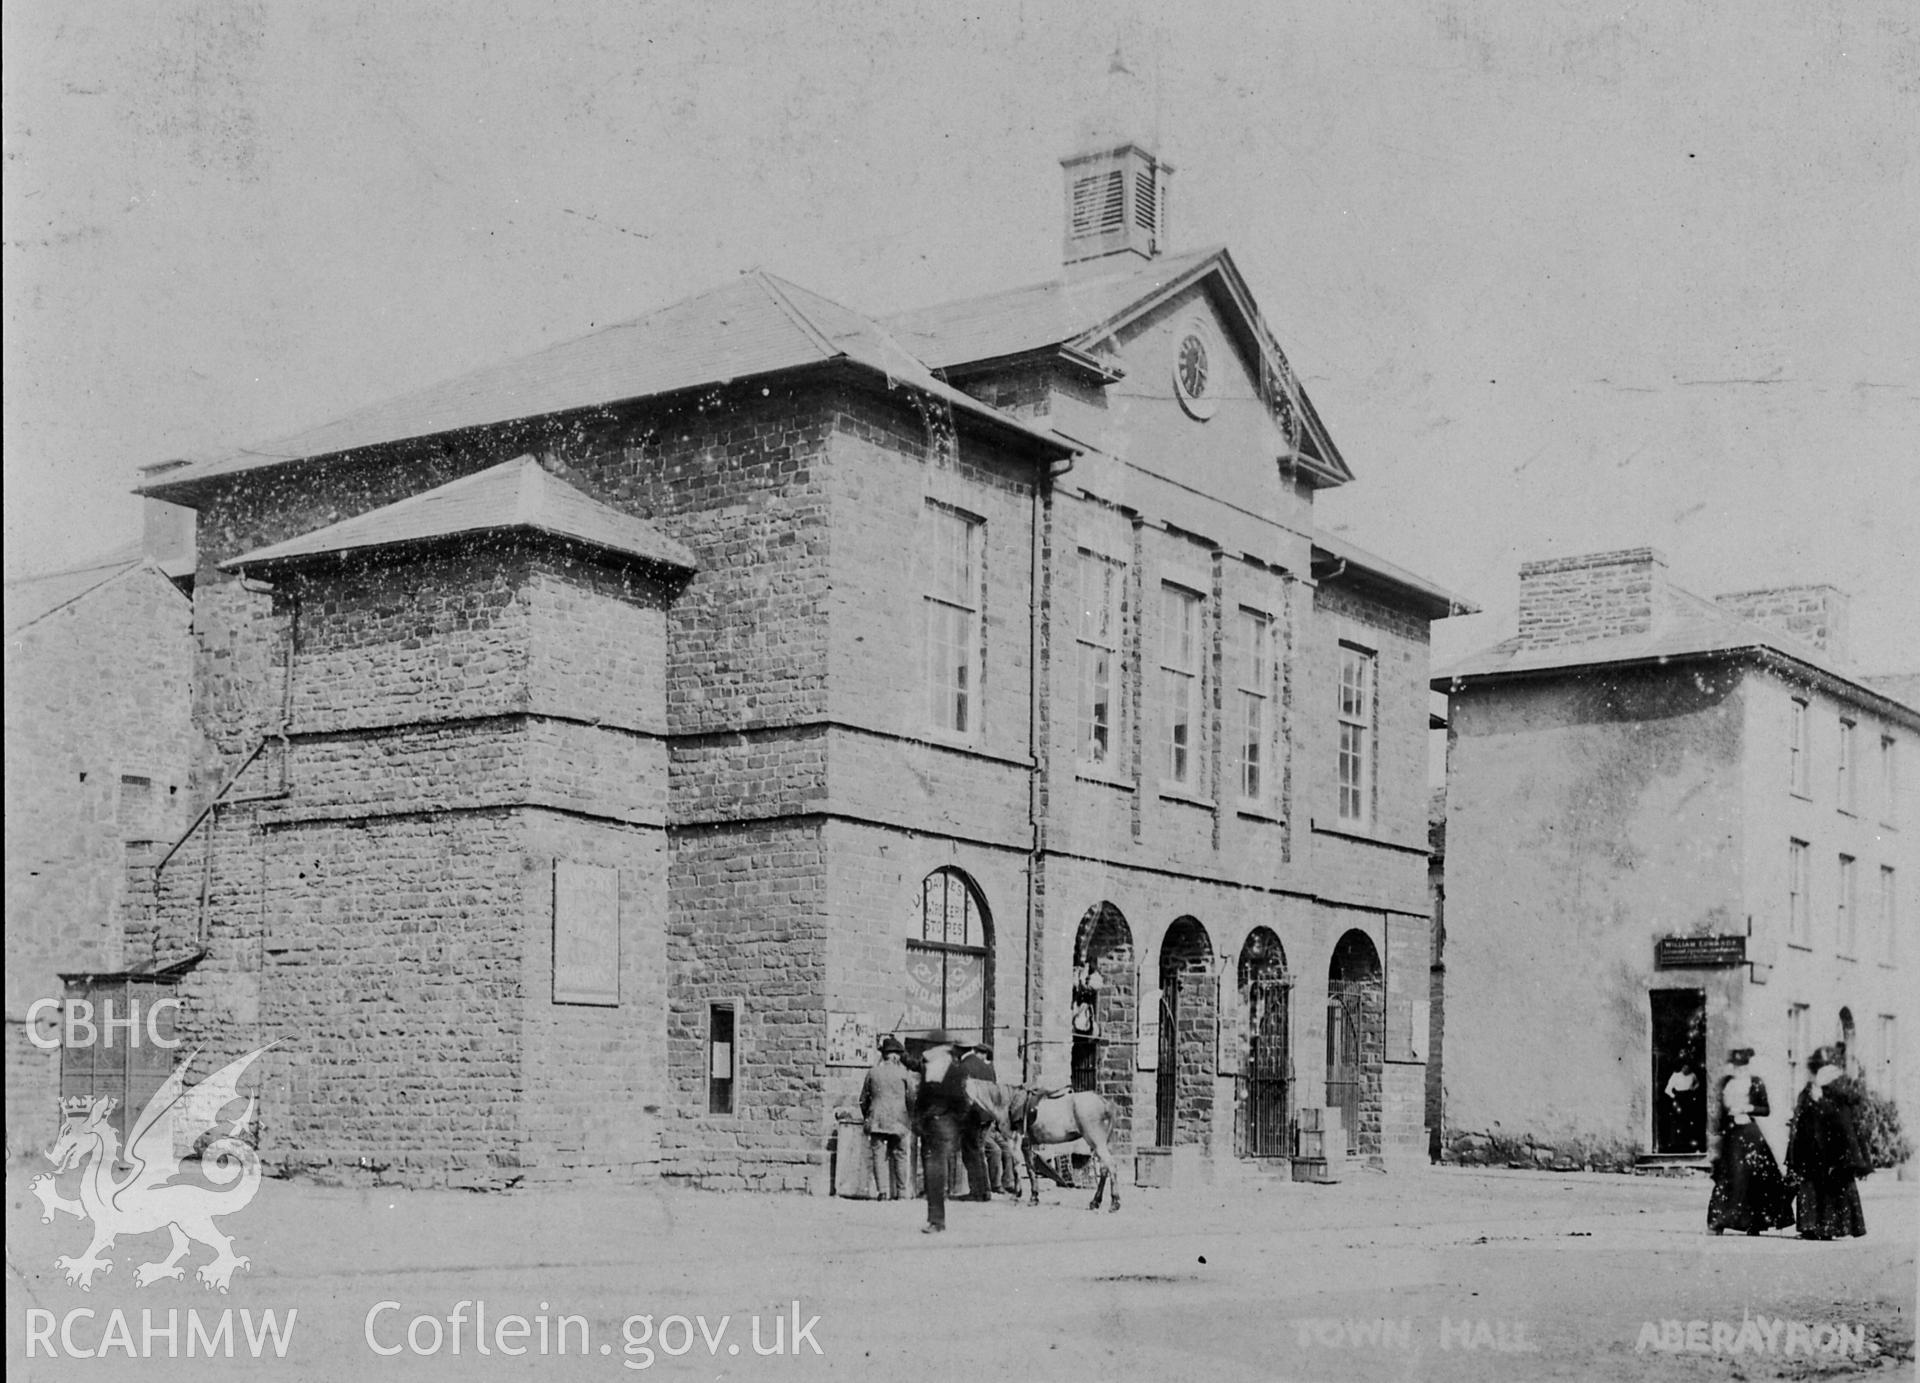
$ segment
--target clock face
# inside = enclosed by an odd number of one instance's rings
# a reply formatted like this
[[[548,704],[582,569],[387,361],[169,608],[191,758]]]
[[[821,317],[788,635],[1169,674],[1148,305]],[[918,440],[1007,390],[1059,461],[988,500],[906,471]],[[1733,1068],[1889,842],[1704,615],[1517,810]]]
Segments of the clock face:
[[[1184,410],[1196,420],[1204,420],[1212,416],[1218,403],[1214,386],[1210,337],[1203,325],[1196,321],[1191,323],[1179,339],[1174,355],[1173,380],[1177,396]]]
[[[1196,400],[1205,396],[1208,382],[1209,361],[1205,343],[1196,335],[1187,335],[1180,344],[1178,355],[1178,373],[1182,391]]]

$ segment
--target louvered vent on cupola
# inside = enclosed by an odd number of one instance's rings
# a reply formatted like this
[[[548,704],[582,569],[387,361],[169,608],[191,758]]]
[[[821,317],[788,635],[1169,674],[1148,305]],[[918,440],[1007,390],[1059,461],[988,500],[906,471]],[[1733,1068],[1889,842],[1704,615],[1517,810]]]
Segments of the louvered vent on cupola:
[[[1151,259],[1164,250],[1167,178],[1173,170],[1136,145],[1127,144],[1097,152],[1078,154],[1062,160],[1065,177],[1066,209],[1063,259],[1068,266],[1127,252]]]

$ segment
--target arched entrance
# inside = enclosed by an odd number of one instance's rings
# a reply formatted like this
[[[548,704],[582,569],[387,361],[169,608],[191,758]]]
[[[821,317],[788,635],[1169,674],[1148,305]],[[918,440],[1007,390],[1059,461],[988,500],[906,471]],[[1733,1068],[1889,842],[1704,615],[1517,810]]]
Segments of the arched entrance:
[[[1114,1113],[1114,1148],[1122,1154],[1132,1149],[1131,1127],[1138,1016],[1138,970],[1131,931],[1123,915],[1112,904],[1103,902],[1088,910],[1079,927],[1074,950],[1075,973],[1072,1000],[1072,1081],[1075,1088],[1095,1091],[1105,1098]]]
[[[1291,1154],[1290,1119],[1291,1111],[1290,982],[1284,951],[1275,932],[1259,926],[1249,934],[1238,959],[1238,988],[1246,1025],[1243,1074],[1237,1083],[1238,1154],[1251,1157],[1279,1157]]]
[[[920,938],[907,941],[906,1007],[900,1026],[904,1033],[946,1028],[964,1039],[990,1041],[993,1028],[992,961],[993,929],[984,901],[972,879],[958,868],[942,867],[926,876],[921,887]]]
[[[1162,943],[1160,956],[1157,1041],[1155,1142],[1157,1146],[1200,1145],[1204,1150],[1210,1143],[1215,1058],[1214,1041],[1217,1013],[1217,994],[1212,975],[1213,952],[1206,930],[1192,917],[1182,917],[1170,927]]]
[[[1340,1108],[1349,1156],[1378,1156],[1381,1150],[1381,1088],[1384,1041],[1384,989],[1382,969],[1374,943],[1362,930],[1349,930],[1336,945],[1329,965],[1327,1025],[1327,1105]]]

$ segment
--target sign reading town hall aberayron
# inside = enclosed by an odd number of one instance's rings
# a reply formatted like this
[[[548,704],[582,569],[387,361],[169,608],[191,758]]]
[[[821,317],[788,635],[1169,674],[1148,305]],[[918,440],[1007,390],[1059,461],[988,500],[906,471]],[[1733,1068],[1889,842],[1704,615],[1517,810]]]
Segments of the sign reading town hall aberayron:
[[[1739,965],[1746,961],[1744,935],[1690,935],[1656,940],[1655,965],[1658,969],[1722,967]]]

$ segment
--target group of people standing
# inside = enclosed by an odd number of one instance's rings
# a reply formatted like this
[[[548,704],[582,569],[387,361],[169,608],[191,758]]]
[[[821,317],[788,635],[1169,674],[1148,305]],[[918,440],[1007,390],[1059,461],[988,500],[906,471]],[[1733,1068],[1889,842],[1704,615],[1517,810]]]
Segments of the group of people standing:
[[[936,1233],[945,1230],[948,1190],[956,1161],[965,1169],[969,1200],[988,1201],[995,1190],[1018,1193],[1015,1153],[968,1090],[969,1081],[998,1084],[990,1046],[957,1044],[944,1030],[933,1030],[919,1056],[911,1058],[899,1038],[889,1035],[881,1040],[879,1060],[869,1072],[862,1089],[861,1108],[868,1137],[877,1199],[896,1201],[912,1191],[907,1152],[909,1134],[919,1134],[928,1221],[923,1232]]]
[[[1729,1230],[1754,1235],[1770,1229],[1795,1226],[1801,1238],[1820,1240],[1862,1236],[1866,1231],[1857,1180],[1872,1170],[1858,1127],[1858,1109],[1863,1096],[1856,1080],[1847,1074],[1844,1043],[1817,1050],[1808,1058],[1809,1078],[1797,1098],[1790,1126],[1784,1175],[1756,1121],[1771,1114],[1766,1086],[1749,1067],[1754,1049],[1738,1046],[1727,1053],[1730,1070],[1719,1085],[1719,1149],[1713,1165],[1714,1187],[1708,1209],[1708,1229],[1716,1235]]]

